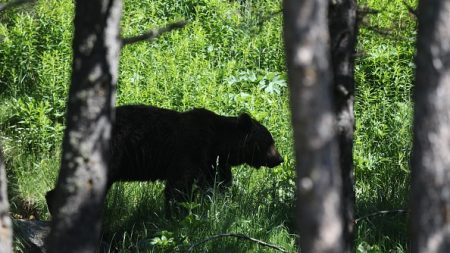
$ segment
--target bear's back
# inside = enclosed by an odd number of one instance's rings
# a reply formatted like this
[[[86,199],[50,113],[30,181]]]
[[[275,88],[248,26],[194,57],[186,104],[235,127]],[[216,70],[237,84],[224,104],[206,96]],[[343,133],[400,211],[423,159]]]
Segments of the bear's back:
[[[211,112],[204,109],[196,109],[185,112],[180,112],[151,106],[135,105],[127,105],[116,107],[116,121],[113,128],[112,143],[112,168],[111,173],[112,181],[124,181],[166,180],[184,170],[184,165],[200,162],[205,152],[209,147],[211,140],[210,116]]]
[[[176,144],[177,127],[179,124],[179,113],[169,110],[154,107],[137,105],[129,105],[116,107],[116,119],[113,127],[112,142],[112,151],[111,176],[114,181],[132,181],[136,180],[141,181],[163,179],[167,178],[168,168],[172,160],[171,157],[176,150],[172,146]]]

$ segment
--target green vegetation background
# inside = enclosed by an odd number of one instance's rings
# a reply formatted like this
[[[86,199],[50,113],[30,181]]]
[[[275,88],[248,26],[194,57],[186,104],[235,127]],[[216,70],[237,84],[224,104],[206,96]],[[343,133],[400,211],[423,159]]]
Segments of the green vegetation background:
[[[215,234],[227,232],[241,233],[282,246],[291,252],[297,251],[293,214],[294,188],[294,163],[281,27],[282,23],[281,15],[268,16],[281,8],[279,1],[260,0],[250,1],[227,1],[211,0],[173,1],[126,0],[123,13],[122,34],[128,37],[185,17],[190,23],[185,29],[167,34],[152,42],[127,46],[121,51],[120,76],[117,89],[117,104],[144,103],[183,111],[195,107],[205,107],[223,115],[235,115],[246,110],[270,129],[286,162],[277,168],[256,170],[243,166],[234,169],[235,178],[233,187],[226,193],[194,198],[187,206],[191,213],[186,217],[172,222],[163,218],[162,183],[117,183],[108,195],[104,221],[103,250],[114,252],[184,252],[190,244]],[[16,217],[49,219],[44,197],[45,192],[53,187],[58,172],[67,90],[70,80],[73,1],[41,1],[0,15],[0,137],[6,153],[11,209]],[[357,215],[361,216],[379,210],[405,208],[407,204],[409,177],[408,161],[411,142],[411,90],[414,66],[415,19],[410,15],[401,0],[363,0],[358,3],[381,11],[365,18],[359,37],[356,72],[357,88],[355,105],[356,129],[354,156],[356,175]],[[388,215],[363,219],[357,225],[357,252],[406,252],[408,244],[405,215]],[[209,242],[198,248],[196,252],[273,252],[268,249],[232,237]],[[379,34],[376,29],[389,30],[388,34]]]

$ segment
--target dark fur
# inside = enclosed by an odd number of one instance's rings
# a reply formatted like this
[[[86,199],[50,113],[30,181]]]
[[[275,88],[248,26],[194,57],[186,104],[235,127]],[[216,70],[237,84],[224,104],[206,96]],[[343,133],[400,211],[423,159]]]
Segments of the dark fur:
[[[201,188],[205,188],[213,184],[217,173],[219,181],[224,185],[229,186],[232,180],[231,167],[245,163],[254,167],[266,166],[271,167],[279,165],[283,160],[274,146],[274,140],[267,129],[247,114],[242,114],[238,117],[227,117],[218,115],[206,109],[195,109],[185,112],[181,112],[149,106],[129,105],[117,107],[116,113],[116,122],[113,128],[112,141],[112,157],[108,179],[108,188],[116,181],[149,181],[162,180],[166,181],[165,193],[167,209],[170,200],[182,200],[190,190],[195,180]],[[50,204],[54,190],[47,193],[47,203]]]

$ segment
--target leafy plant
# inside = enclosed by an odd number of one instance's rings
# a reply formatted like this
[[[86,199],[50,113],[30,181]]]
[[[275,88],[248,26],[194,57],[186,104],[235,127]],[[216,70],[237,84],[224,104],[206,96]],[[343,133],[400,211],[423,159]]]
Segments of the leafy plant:
[[[163,36],[154,42],[137,44],[122,48],[119,80],[117,88],[117,104],[150,104],[182,111],[197,107],[204,107],[224,115],[237,115],[245,110],[269,128],[285,161],[282,166],[272,169],[253,170],[245,166],[233,169],[233,187],[224,193],[192,200],[188,205],[188,215],[177,220],[164,219],[162,183],[126,183],[114,185],[105,204],[104,237],[110,252],[184,252],[188,245],[211,235],[227,232],[243,233],[281,246],[292,252],[297,251],[294,214],[295,178],[288,94],[286,83],[281,15],[275,16],[260,24],[267,15],[280,9],[280,2],[267,0],[247,1],[198,0],[192,1],[143,1],[131,0],[125,2],[121,26],[123,36],[130,36],[184,17],[191,22],[186,28]],[[8,161],[8,175],[12,204],[18,206],[20,200],[32,199],[43,218],[47,216],[44,195],[54,184],[58,169],[67,90],[70,81],[73,2],[68,0],[55,1],[38,1],[31,7],[3,13],[0,24],[0,134]],[[409,181],[408,161],[411,143],[410,133],[412,109],[410,91],[412,85],[415,29],[415,24],[401,0],[365,0],[358,3],[381,11],[364,19],[369,25],[392,29],[392,37],[381,36],[371,29],[360,28],[356,74],[357,85],[355,104],[356,125],[354,155],[358,216],[378,210],[403,208],[406,204]],[[398,216],[393,218],[375,219],[358,223],[356,244],[358,252],[407,252],[406,217]],[[272,252],[254,245],[227,238],[201,246],[198,252]]]

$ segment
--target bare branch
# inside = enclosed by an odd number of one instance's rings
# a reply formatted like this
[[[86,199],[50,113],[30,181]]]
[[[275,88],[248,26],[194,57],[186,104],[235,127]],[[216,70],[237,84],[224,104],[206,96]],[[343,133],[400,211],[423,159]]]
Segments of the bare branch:
[[[234,237],[236,238],[250,241],[262,246],[274,249],[284,253],[288,253],[288,251],[276,245],[265,242],[248,236],[243,234],[229,233],[223,233],[225,234],[220,234],[214,235],[194,244],[190,246],[186,253],[188,253],[192,252],[194,248],[209,241],[220,238],[227,237]]]
[[[136,36],[122,39],[122,48],[126,45],[135,43],[143,41],[150,41],[160,36],[164,33],[169,32],[173,30],[183,28],[187,23],[187,22],[183,20],[184,21],[180,21],[173,23],[161,28],[155,29],[141,35]]]
[[[14,0],[3,4],[0,4],[0,12],[1,12],[7,9],[15,7],[28,2],[32,2],[35,0]]]
[[[384,11],[385,10],[380,10],[367,7],[368,6],[364,6],[362,7],[358,7],[356,13],[356,20],[358,27],[365,26],[369,26],[365,18],[369,15],[373,15],[378,14]]]
[[[379,13],[383,11],[381,10],[379,10],[367,7],[368,6],[363,6],[365,7],[359,7],[357,10],[357,19],[360,20],[361,20],[368,15],[380,14]]]
[[[387,210],[377,211],[360,217],[354,220],[355,225],[356,224],[362,220],[373,217],[374,216],[382,215],[393,214],[406,214],[409,212],[405,209],[397,209],[395,210]]]
[[[404,41],[408,39],[408,38],[402,35],[397,34],[393,31],[396,29],[390,28],[381,27],[374,25],[376,26],[371,25],[367,22],[366,21],[362,21],[361,23],[360,21],[360,27],[384,37],[385,39],[389,39],[395,41]]]
[[[258,21],[257,26],[261,29],[264,24],[268,21],[275,17],[276,16],[280,14],[282,14],[283,10],[284,9],[279,9],[281,10],[274,11],[265,16],[262,17],[260,21]]]

